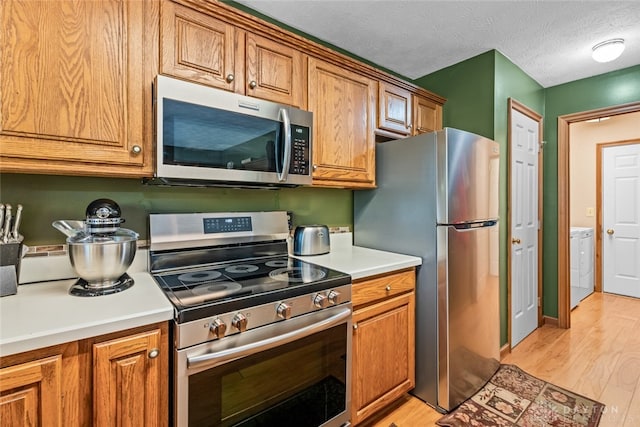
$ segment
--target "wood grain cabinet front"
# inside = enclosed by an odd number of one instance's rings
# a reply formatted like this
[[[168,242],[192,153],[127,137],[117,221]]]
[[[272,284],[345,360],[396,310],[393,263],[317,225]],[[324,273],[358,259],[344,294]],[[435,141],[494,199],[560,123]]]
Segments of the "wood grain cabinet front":
[[[95,427],[124,426],[134,427],[139,426],[151,427],[167,425],[161,417],[166,411],[161,411],[163,401],[162,390],[167,387],[168,373],[162,366],[161,350],[162,336],[160,328],[150,331],[115,339],[93,345],[93,369],[94,423]]]
[[[376,112],[377,86],[374,80],[326,62],[313,58],[309,58],[308,98],[309,110],[314,113],[313,185],[355,188],[368,188],[375,187],[375,148],[374,131]]]
[[[169,422],[168,384],[169,380],[168,359],[168,323],[160,323],[21,353],[0,358],[0,425],[13,427],[48,426],[80,427],[89,426],[131,427],[148,426],[167,427]]]
[[[149,175],[152,170],[151,125],[150,105],[154,58],[153,54],[157,51],[157,25],[148,25],[156,20],[157,8],[152,1],[131,1],[123,0],[80,2],[74,0],[42,1],[3,0],[0,4],[0,105],[0,157],[3,172],[58,173],[73,175],[92,175],[137,177]]]
[[[351,420],[354,425],[362,422],[381,410],[413,388],[415,383],[415,269],[353,282],[353,296],[354,310],[353,314],[352,365],[352,399]]]
[[[0,425],[9,427],[30,426],[63,426],[62,417],[63,396],[62,389],[62,354],[55,355],[0,369]]]
[[[442,104],[433,101],[424,97],[417,95],[413,95],[413,109],[414,113],[413,122],[413,135],[417,135],[442,129],[443,125],[442,110]]]
[[[387,131],[404,136],[412,135],[413,106],[413,96],[410,91],[388,83],[380,81],[378,85],[378,122],[377,131]]]
[[[239,28],[210,13],[204,13],[171,1],[166,0],[162,2],[161,15],[161,73],[210,86],[301,108],[306,107],[306,101],[304,55],[299,51],[272,40]]]

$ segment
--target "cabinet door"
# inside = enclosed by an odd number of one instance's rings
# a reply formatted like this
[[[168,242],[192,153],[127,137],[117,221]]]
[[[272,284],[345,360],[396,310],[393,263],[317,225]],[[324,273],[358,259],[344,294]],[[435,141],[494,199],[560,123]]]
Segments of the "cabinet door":
[[[303,53],[252,33],[246,33],[246,56],[245,60],[246,74],[246,95],[252,96],[284,104],[291,105],[305,109],[306,105],[304,94],[306,93]]]
[[[145,55],[149,52],[146,43],[154,38],[153,25],[148,30],[144,25],[153,13],[150,3],[121,0],[82,2],[69,0],[49,1],[29,1],[3,0],[0,4],[0,94],[0,137],[3,171],[134,176],[143,176],[150,172],[151,150],[147,149],[144,136],[144,112],[150,106],[151,82],[145,82]]]
[[[442,129],[442,105],[421,96],[414,95],[413,99],[414,101],[414,118],[413,122],[414,132],[413,134],[416,135]]]
[[[378,128],[384,130],[400,134],[405,136],[411,134],[413,109],[412,104],[412,94],[407,90],[381,81],[379,82],[378,99]]]
[[[353,333],[352,386],[352,422],[358,423],[386,406],[414,387],[415,381],[415,357],[414,353],[415,339],[414,335],[415,307],[414,293],[410,292],[361,309],[356,309],[353,314],[354,329]]]
[[[57,355],[1,369],[0,374],[0,426],[62,426],[62,355]]]
[[[167,415],[161,406],[161,394],[167,380],[162,378],[170,374],[162,368],[162,358],[166,358],[161,349],[161,329],[150,331],[93,345],[94,405],[94,426],[128,426],[132,427],[160,425],[162,415]]]
[[[166,0],[162,2],[161,15],[161,73],[231,91],[243,90],[243,83],[235,83],[244,79],[236,73],[236,46],[242,48],[242,43],[237,43],[235,27],[229,24],[184,6]]]
[[[376,83],[368,78],[313,58],[309,58],[308,100],[309,108],[314,114],[313,151],[313,174],[314,184],[328,186],[338,186],[356,188],[375,187],[375,153],[374,128],[376,121]]]

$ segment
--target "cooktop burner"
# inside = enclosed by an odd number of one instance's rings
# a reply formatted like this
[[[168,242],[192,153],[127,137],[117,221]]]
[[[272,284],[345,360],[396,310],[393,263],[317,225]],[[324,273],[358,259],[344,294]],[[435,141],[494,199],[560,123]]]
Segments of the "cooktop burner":
[[[155,279],[167,294],[177,309],[179,322],[191,320],[274,301],[349,283],[351,279],[347,274],[285,256],[278,256],[264,259],[246,260],[206,266],[202,266],[154,274]]]

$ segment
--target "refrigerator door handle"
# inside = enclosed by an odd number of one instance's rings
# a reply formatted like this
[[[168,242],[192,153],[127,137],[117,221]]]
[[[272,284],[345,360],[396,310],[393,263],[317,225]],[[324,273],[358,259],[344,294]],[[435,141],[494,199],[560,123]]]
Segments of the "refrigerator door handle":
[[[471,229],[487,227],[491,227],[496,225],[498,221],[497,219],[493,219],[489,220],[486,220],[470,222],[451,224],[446,225],[453,227],[457,230],[461,230],[462,231]]]

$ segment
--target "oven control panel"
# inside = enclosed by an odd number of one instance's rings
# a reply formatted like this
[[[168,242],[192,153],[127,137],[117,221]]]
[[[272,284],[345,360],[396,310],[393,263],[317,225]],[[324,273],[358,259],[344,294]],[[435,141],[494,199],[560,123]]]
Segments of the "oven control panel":
[[[176,347],[180,349],[209,341],[222,339],[226,336],[237,334],[274,323],[284,321],[305,314],[346,303],[351,302],[351,283],[323,291],[302,295],[288,299],[251,307],[189,322],[175,325]]]

